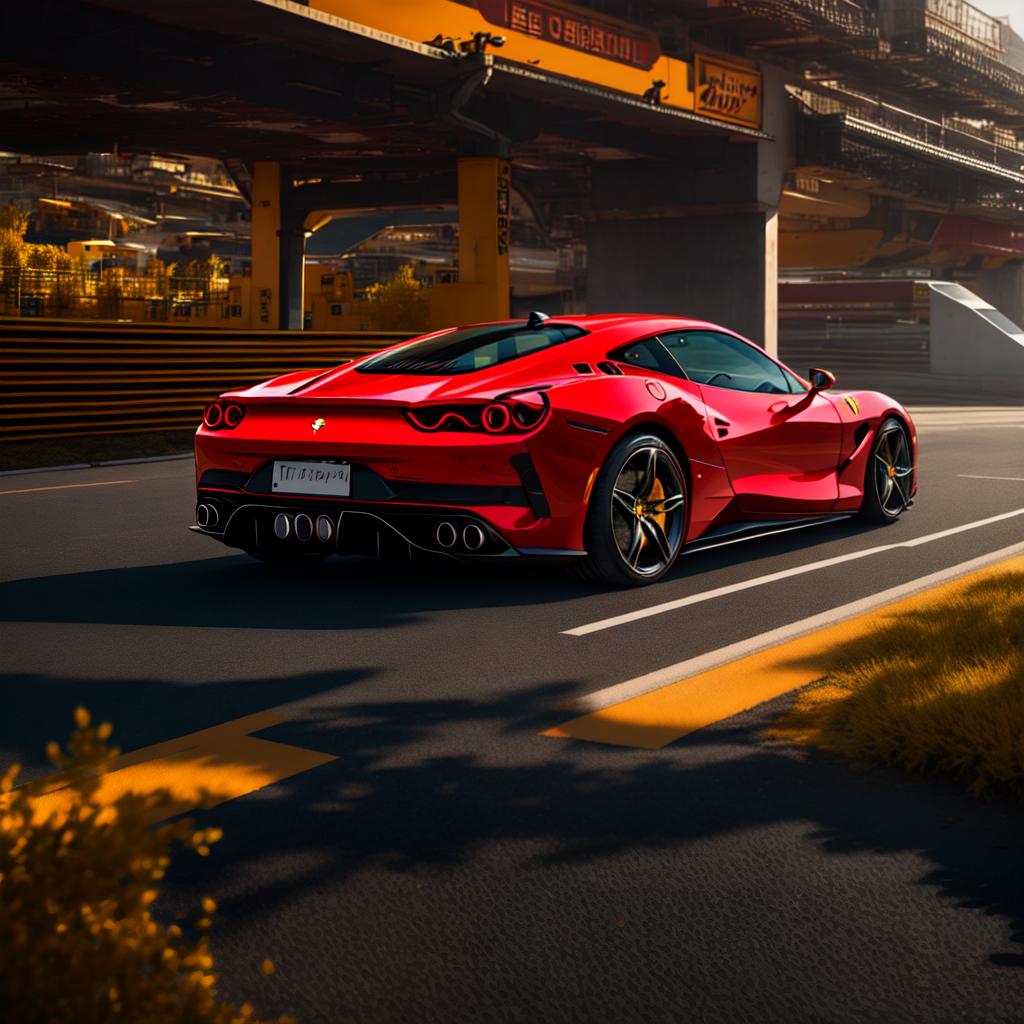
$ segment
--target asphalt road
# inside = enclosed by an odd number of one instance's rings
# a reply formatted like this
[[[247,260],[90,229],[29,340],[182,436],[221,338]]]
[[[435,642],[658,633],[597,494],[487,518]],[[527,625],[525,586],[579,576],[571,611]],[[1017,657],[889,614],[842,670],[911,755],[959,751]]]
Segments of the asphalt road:
[[[336,760],[199,815],[227,834],[208,859],[180,857],[160,906],[170,914],[213,894],[225,919],[214,940],[224,995],[311,1022],[1021,1021],[1024,1017],[1024,822],[1019,804],[977,802],[942,782],[867,771],[768,742],[760,733],[787,701],[785,697],[653,751],[553,739],[537,734],[571,716],[560,704],[1024,540],[1024,516],[1010,517],[910,547],[900,547],[576,637],[562,630],[854,551],[910,540],[1024,508],[1024,484],[1024,474],[1024,419],[996,425],[953,412],[923,418],[921,490],[916,504],[897,525],[873,529],[846,522],[687,556],[666,582],[636,591],[597,590],[558,569],[385,565],[334,558],[313,573],[261,566],[185,529],[193,510],[192,463],[181,461],[2,477],[0,769],[15,758],[41,774],[44,741],[65,735],[77,703],[114,722],[116,740],[127,751],[270,708],[281,708],[290,720],[259,735],[336,756]],[[265,955],[279,966],[269,979],[258,968]]]

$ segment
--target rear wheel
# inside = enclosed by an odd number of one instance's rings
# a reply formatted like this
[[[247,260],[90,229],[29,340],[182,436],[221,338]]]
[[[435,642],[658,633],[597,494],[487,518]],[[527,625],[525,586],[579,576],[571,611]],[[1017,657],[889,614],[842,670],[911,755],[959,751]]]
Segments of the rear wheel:
[[[877,523],[887,523],[897,520],[910,502],[910,491],[913,472],[913,463],[910,445],[905,428],[900,421],[894,418],[888,418],[879,429],[872,448],[871,458],[866,471],[864,499],[860,514],[866,521]]]
[[[585,533],[587,557],[579,568],[585,578],[616,585],[636,586],[653,582],[666,574],[677,558],[685,535],[687,493],[685,475],[678,459],[666,443],[654,435],[636,434],[624,439],[613,449],[599,473],[592,493]]]

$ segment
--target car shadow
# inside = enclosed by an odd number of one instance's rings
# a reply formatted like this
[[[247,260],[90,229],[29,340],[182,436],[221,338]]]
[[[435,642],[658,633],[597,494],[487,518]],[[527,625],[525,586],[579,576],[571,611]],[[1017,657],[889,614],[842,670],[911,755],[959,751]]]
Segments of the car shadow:
[[[272,629],[337,630],[396,627],[417,622],[437,612],[561,603],[618,590],[582,581],[569,567],[531,563],[466,563],[438,558],[408,565],[381,563],[373,559],[334,558],[314,567],[269,566],[241,554],[167,564],[98,570],[0,582],[0,621]],[[832,524],[706,551],[696,551],[681,558],[666,580],[675,581],[796,552],[808,553],[859,532],[843,524]],[[644,591],[656,602],[660,586],[656,584]]]

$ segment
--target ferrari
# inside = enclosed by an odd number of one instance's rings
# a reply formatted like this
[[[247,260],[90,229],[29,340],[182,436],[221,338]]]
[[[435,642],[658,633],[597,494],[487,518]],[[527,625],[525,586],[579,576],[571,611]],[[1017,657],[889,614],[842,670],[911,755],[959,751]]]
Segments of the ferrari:
[[[549,317],[537,311],[522,319],[441,330],[332,368],[288,373],[248,389],[227,392],[207,406],[196,435],[197,506],[195,530],[267,562],[316,563],[334,553],[417,559],[429,556],[499,562],[520,559],[572,560],[590,580],[613,585],[642,585],[663,578],[683,552],[846,517],[891,524],[912,504],[917,488],[917,434],[908,412],[888,396],[870,391],[836,391],[833,374],[815,367],[804,379],[745,338],[713,323],[667,316],[599,315]]]

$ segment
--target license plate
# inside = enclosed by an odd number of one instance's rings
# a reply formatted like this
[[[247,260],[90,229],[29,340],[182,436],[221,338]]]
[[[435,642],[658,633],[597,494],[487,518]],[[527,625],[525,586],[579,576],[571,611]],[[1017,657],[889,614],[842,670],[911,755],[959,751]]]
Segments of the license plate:
[[[273,490],[283,493],[289,493],[346,497],[350,495],[351,465],[346,463],[335,464],[331,463],[307,462],[275,461],[273,465],[272,484]]]

